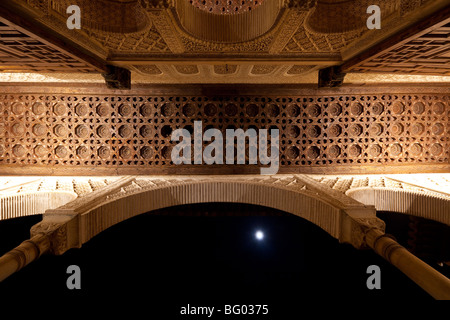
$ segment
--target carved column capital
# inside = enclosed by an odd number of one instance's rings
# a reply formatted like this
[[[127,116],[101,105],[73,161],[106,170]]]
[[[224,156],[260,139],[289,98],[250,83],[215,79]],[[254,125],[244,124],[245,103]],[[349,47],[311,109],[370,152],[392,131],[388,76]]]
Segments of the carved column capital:
[[[352,245],[358,249],[365,249],[369,248],[368,240],[367,235],[373,230],[380,231],[383,235],[385,231],[385,222],[377,217],[363,218],[356,218],[347,216],[346,226],[343,227],[343,241]]]
[[[67,250],[67,226],[65,223],[45,222],[41,222],[31,228],[31,232],[32,236],[43,234],[47,236],[50,241],[50,253],[59,255]]]
[[[75,247],[79,247],[78,240],[78,216],[72,215],[54,215],[50,214],[45,216],[43,221],[33,226],[30,231],[31,237],[44,236],[49,240],[49,245],[48,252],[55,255],[60,255],[64,253],[68,250]]]

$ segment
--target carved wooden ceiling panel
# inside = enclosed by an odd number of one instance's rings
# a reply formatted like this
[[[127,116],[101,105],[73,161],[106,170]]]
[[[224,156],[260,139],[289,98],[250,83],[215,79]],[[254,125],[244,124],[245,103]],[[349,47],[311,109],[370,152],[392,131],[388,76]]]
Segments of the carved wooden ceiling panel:
[[[409,74],[440,75],[450,75],[450,17],[426,32],[420,33],[406,39],[402,39],[400,43],[394,45],[350,66],[345,67],[344,71],[349,72],[375,72]]]
[[[98,72],[98,70],[71,54],[60,50],[49,44],[43,42],[35,37],[31,36],[20,31],[13,27],[0,22],[0,71],[5,72]]]
[[[332,2],[323,0],[296,1],[292,0],[279,1],[277,18],[267,32],[244,41],[237,41],[246,37],[241,35],[233,41],[209,41],[195,35],[183,27],[179,5],[183,0],[160,0],[118,1],[104,0],[94,2],[86,0],[68,1],[42,0],[8,0],[0,2],[0,7],[12,10],[18,15],[36,23],[35,31],[41,26],[51,29],[62,39],[67,39],[102,62],[133,70],[148,78],[150,84],[164,78],[164,83],[187,83],[230,83],[234,82],[253,83],[302,83],[304,75],[322,68],[339,65],[358,55],[359,51],[372,48],[383,39],[388,39],[400,31],[409,28],[419,36],[348,69],[349,72],[371,72],[448,75],[448,23],[427,34],[419,34],[424,30],[414,29],[414,24],[433,12],[442,11],[448,3],[443,0],[381,0],[375,1],[361,0]],[[21,61],[22,56],[15,55],[15,65],[21,65],[20,70],[47,72],[71,70],[87,72],[92,70],[75,58],[68,59],[60,48],[53,46],[59,53],[51,52],[55,59],[43,60],[42,64],[31,67],[27,60]],[[194,6],[205,9],[205,15],[217,9],[221,12],[238,9],[240,14],[259,11],[264,6],[264,2],[220,1],[192,1]],[[368,30],[362,17],[368,15],[363,9],[372,4],[380,5],[383,19],[381,30]],[[68,4],[80,5],[82,16],[82,28],[78,30],[69,30],[66,25],[68,15],[65,10]],[[179,72],[182,65],[195,65],[199,72]],[[257,33],[258,19],[254,16],[256,29],[247,34]],[[228,65],[232,69],[219,69],[218,65]],[[135,23],[123,23],[134,17]],[[37,56],[45,56],[36,47]],[[106,14],[100,14],[99,3]],[[199,29],[208,29],[213,27],[205,25]],[[238,16],[234,14],[221,14],[221,16]],[[220,29],[221,33],[233,31]],[[23,55],[28,59],[33,54]],[[264,80],[261,75],[270,75]],[[12,58],[6,62],[14,64]],[[334,8],[330,14],[330,6]]]
[[[448,172],[450,168],[450,109],[448,88],[419,88],[347,89],[323,91],[295,88],[288,89],[260,88],[234,89],[218,87],[199,88],[143,87],[128,93],[91,88],[69,88],[1,87],[0,96],[0,174],[107,174],[228,173],[258,173],[261,165],[237,165],[174,165],[171,158],[171,150],[177,143],[171,141],[171,132],[182,127],[192,133],[195,120],[202,120],[203,130],[216,127],[225,135],[225,129],[280,129],[280,173],[344,173],[371,172],[396,173],[417,171],[430,172]],[[203,149],[210,143],[204,142]]]

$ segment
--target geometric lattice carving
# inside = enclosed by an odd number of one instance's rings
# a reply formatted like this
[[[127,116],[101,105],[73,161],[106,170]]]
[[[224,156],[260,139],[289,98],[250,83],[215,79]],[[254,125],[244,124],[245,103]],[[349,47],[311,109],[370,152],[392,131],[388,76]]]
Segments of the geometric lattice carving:
[[[20,71],[25,72],[97,72],[97,70],[91,66],[72,55],[62,52],[56,48],[42,42],[38,39],[25,34],[17,30],[13,27],[4,24],[0,22],[0,70],[8,72],[16,72]]]
[[[126,35],[113,33],[96,32],[92,32],[92,37],[99,42],[106,48],[123,53],[139,53],[143,52],[147,53],[152,52],[171,52],[161,35],[154,26],[151,27],[140,32]]]
[[[354,40],[361,36],[364,32],[362,31],[354,31],[341,34],[322,34],[314,33],[309,30],[302,24],[297,31],[287,43],[282,51],[286,53],[310,53],[325,52],[329,53],[338,52]]]
[[[170,141],[172,131],[183,127],[192,133],[194,120],[203,120],[203,129],[218,128],[224,135],[227,128],[260,129],[278,128],[280,132],[280,172],[310,172],[312,168],[333,172],[338,168],[349,166],[373,166],[437,164],[449,165],[450,138],[448,130],[450,124],[449,105],[449,96],[445,94],[405,94],[401,92],[389,94],[340,94],[289,96],[272,94],[243,96],[229,95],[208,96],[198,95],[131,95],[102,93],[84,95],[76,94],[23,94],[9,93],[0,95],[0,171],[9,172],[9,167],[32,166],[47,168],[53,167],[76,172],[80,168],[118,169],[136,169],[140,172],[162,172],[166,169],[219,168],[218,172],[227,166],[176,166],[171,161],[171,149],[176,143]],[[227,167],[245,172],[259,167],[252,165],[237,165]]]
[[[398,35],[399,42],[364,58],[348,64],[344,69],[345,72],[375,72],[424,75],[450,75],[450,17],[427,30],[426,32],[418,32],[414,36],[406,38]],[[446,12],[450,12],[449,8]]]

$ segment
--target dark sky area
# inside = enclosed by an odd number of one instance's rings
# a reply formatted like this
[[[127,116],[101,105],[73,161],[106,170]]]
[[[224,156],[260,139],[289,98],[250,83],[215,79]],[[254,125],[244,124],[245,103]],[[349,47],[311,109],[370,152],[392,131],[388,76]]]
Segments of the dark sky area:
[[[0,284],[0,295],[16,296],[43,287],[48,297],[86,298],[93,299],[99,296],[117,298],[142,299],[148,309],[149,314],[163,312],[176,318],[182,305],[267,304],[273,313],[280,312],[292,314],[300,304],[305,307],[321,301],[376,300],[415,300],[426,301],[432,298],[394,267],[370,250],[360,251],[348,245],[341,244],[320,228],[301,218],[270,209],[253,206],[222,204],[208,204],[167,209],[141,215],[114,226],[94,238],[79,249],[72,249],[61,256],[44,256]],[[1,255],[28,237],[29,228],[40,220],[39,216],[0,222]],[[81,290],[68,290],[66,286],[66,270],[69,265],[78,265],[81,269]],[[381,269],[381,290],[370,290],[366,287],[367,269],[371,265],[378,265]],[[264,231],[264,239],[260,242],[254,237],[257,230]],[[239,211],[248,216],[223,216],[231,213],[239,215]],[[265,216],[254,216],[260,210]],[[185,210],[188,216],[180,216]],[[194,211],[200,216],[191,216]]]

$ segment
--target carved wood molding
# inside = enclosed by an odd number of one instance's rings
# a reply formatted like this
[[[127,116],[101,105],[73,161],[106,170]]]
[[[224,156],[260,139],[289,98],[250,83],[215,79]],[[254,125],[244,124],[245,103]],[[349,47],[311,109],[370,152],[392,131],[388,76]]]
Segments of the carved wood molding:
[[[273,41],[269,50],[269,53],[273,54],[277,54],[281,52],[285,48],[289,41],[294,35],[295,33],[302,24],[306,16],[306,12],[299,10],[289,10],[284,17],[284,21],[282,22],[282,26],[277,37]]]
[[[159,33],[164,40],[167,45],[170,49],[172,53],[177,54],[182,53],[186,51],[185,45],[182,40],[182,38],[175,28],[173,14],[168,10],[166,11],[153,11],[149,13],[152,20]]]

